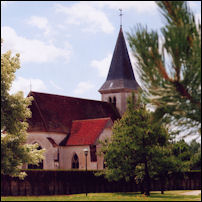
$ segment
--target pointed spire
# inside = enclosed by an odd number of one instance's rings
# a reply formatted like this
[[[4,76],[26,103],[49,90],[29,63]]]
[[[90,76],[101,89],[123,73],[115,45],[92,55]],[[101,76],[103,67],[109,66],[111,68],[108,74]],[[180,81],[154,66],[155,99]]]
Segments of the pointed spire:
[[[118,37],[114,51],[111,63],[106,81],[100,89],[100,92],[108,90],[117,89],[125,89],[123,88],[130,89],[137,89],[139,86],[135,78],[132,67],[127,48],[122,29],[122,27],[120,27],[120,29]]]
[[[133,80],[135,79],[132,67],[127,49],[127,48],[123,34],[122,29],[121,27],[119,33],[118,37],[114,51],[110,67],[107,78],[107,80],[122,79],[126,79]]]

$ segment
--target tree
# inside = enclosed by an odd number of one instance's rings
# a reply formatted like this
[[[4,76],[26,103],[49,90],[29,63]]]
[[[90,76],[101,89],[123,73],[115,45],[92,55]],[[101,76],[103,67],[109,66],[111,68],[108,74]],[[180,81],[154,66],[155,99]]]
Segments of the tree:
[[[22,92],[10,95],[9,92],[12,83],[15,77],[15,71],[20,68],[19,54],[13,57],[11,55],[11,50],[1,55],[1,174],[13,176],[17,176],[23,178],[26,174],[23,172],[21,172],[21,168],[24,163],[34,164],[38,164],[43,157],[44,150],[37,150],[38,144],[30,145],[26,144],[26,140],[28,124],[26,121],[31,115],[31,113],[28,107],[30,105],[32,98],[24,98]]]
[[[145,105],[141,104],[140,95],[138,101],[134,105],[134,94],[128,101],[128,107],[121,119],[115,122],[112,131],[113,133],[111,139],[106,140],[103,144],[102,151],[104,154],[104,159],[106,164],[106,168],[103,172],[106,177],[110,180],[118,180],[124,177],[127,181],[135,178],[137,182],[143,182],[145,191],[141,191],[147,195],[151,194],[150,193],[150,181],[151,177],[156,176],[162,176],[161,171],[167,172],[172,170],[171,166],[175,166],[176,163],[173,164],[174,161],[170,161],[167,157],[171,150],[167,147],[169,143],[169,135],[166,129],[158,122],[154,122],[151,113],[147,111]],[[167,167],[164,167],[166,163]]]
[[[189,143],[185,142],[182,138],[181,140],[174,142],[173,143],[172,148],[172,152],[176,159],[177,160],[181,161],[180,167],[185,169],[184,170],[184,171],[195,170],[200,170],[201,168],[201,147],[200,143],[196,142],[196,140],[193,140]]]
[[[173,149],[172,147],[173,153],[173,154],[184,162],[187,162],[188,165],[190,162],[191,157],[191,153],[189,145],[182,139],[183,140],[178,141],[173,144]]]
[[[191,155],[190,162],[191,160],[190,165],[190,169],[193,170],[201,170],[201,144],[197,142],[195,141],[197,140],[192,140],[190,143],[189,147]]]
[[[157,31],[148,31],[147,27],[139,25],[130,33],[127,33],[129,43],[133,53],[137,60],[137,67],[143,86],[145,98],[156,108],[155,114],[157,119],[162,119],[166,122],[167,121],[173,126],[178,126],[181,131],[188,131],[187,135],[201,133],[200,128],[201,130],[201,25],[196,23],[194,15],[189,8],[186,1],[157,1],[156,3],[166,23],[164,27],[162,27],[160,35]]]
[[[191,170],[201,170],[201,147],[200,147],[197,152],[198,153],[193,154],[193,156],[191,156],[191,160],[190,167]]]
[[[190,142],[190,146],[189,144],[191,154],[195,154],[196,153],[200,150],[201,146],[201,144],[195,140],[193,140]]]

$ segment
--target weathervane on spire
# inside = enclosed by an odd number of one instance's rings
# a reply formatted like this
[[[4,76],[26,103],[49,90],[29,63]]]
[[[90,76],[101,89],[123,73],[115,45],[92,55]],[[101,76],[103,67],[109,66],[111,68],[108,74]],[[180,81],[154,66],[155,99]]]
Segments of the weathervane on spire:
[[[30,91],[32,91],[32,87],[31,80],[30,81]]]
[[[122,13],[122,9],[119,9],[120,13],[119,15],[120,17],[120,27],[122,27],[122,18],[123,14]]]

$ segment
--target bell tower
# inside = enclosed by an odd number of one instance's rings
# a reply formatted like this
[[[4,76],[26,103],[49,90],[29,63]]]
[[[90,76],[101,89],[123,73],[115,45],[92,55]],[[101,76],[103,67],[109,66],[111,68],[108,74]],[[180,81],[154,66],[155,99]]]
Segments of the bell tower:
[[[135,78],[132,67],[128,52],[123,33],[122,29],[122,25],[121,24],[117,42],[116,40],[116,45],[114,50],[112,59],[107,78],[105,82],[98,91],[101,93],[101,97],[102,101],[104,101],[112,103],[116,106],[121,116],[122,116],[125,111],[126,111],[127,105],[127,98],[130,94],[131,96],[132,91],[137,92],[139,86]]]

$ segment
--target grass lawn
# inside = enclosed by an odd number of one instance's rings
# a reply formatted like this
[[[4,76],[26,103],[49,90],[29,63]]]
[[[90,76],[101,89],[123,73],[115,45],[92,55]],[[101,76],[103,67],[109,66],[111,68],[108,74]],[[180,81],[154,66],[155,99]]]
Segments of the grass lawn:
[[[201,194],[197,195],[187,195],[185,194],[189,194],[190,191],[180,190],[182,191],[166,191],[163,195],[159,192],[157,191],[153,191],[149,197],[144,196],[139,193],[91,193],[86,196],[85,194],[64,195],[48,196],[27,196],[23,197],[23,196],[18,197],[12,196],[14,197],[1,197],[1,201],[201,201]]]

